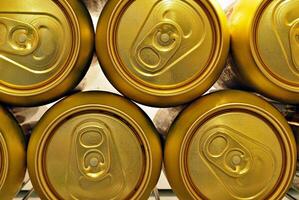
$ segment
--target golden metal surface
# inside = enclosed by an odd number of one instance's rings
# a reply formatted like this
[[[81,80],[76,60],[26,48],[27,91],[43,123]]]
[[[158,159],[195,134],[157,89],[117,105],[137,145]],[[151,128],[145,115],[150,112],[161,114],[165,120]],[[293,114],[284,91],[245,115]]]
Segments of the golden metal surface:
[[[299,103],[299,62],[298,58],[299,48],[299,0],[258,0],[253,2],[249,0],[241,0],[235,7],[231,17],[232,49],[233,55],[237,65],[237,71],[242,78],[244,83],[252,87],[261,93],[271,98],[288,103]]]
[[[11,200],[16,194],[19,190],[21,186],[25,176],[26,166],[26,150],[24,136],[21,129],[11,114],[6,110],[0,106],[0,117],[1,121],[0,128],[0,196],[1,200]]]
[[[29,173],[33,184],[42,199],[52,200],[59,199],[88,199],[99,200],[134,199],[138,200],[147,199],[158,180],[161,171],[162,153],[159,137],[153,125],[143,112],[135,105],[122,97],[108,93],[100,92],[88,92],[77,94],[69,97],[57,104],[45,114],[34,130],[30,142],[28,152],[28,163]]]
[[[164,0],[160,1],[156,0],[150,0],[146,1],[140,0],[135,1],[129,0],[122,1],[118,0],[110,0],[107,3],[99,19],[96,38],[96,47],[98,57],[105,74],[115,87],[121,92],[130,98],[138,102],[149,105],[160,106],[167,106],[185,103],[194,99],[206,91],[218,78],[223,68],[228,53],[229,43],[229,35],[226,20],[223,11],[216,1],[200,1],[188,0],[184,1],[176,0],[170,1]]]
[[[255,199],[281,199],[287,191],[293,178],[296,166],[296,144],[291,130],[283,116],[272,106],[262,99],[252,94],[233,90],[217,92],[206,96],[198,100],[184,110],[178,117],[170,129],[165,148],[165,168],[168,179],[178,197],[185,200],[194,199],[228,200]]]
[[[297,146],[297,150],[299,150],[299,129],[298,125],[299,123],[296,123],[296,125],[291,124],[292,126],[292,128],[296,142]],[[297,158],[299,161],[299,151],[297,151]]]
[[[78,0],[58,0],[60,1],[46,0],[37,2],[33,0],[17,0],[13,1],[1,1],[0,6],[0,72],[0,101],[10,104],[24,106],[41,104],[52,101],[60,97],[69,90],[76,86],[84,75],[88,67],[93,54],[94,34],[91,19],[83,3]]]

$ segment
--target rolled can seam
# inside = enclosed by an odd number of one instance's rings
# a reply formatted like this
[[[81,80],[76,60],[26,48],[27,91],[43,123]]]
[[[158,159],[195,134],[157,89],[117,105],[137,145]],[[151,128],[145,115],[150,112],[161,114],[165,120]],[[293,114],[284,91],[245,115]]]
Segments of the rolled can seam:
[[[26,146],[24,136],[22,131],[16,120],[13,116],[7,109],[0,105],[0,116],[1,120],[0,129],[0,198],[4,200],[10,200],[15,197],[15,196],[21,188],[25,176],[26,166]]]
[[[169,129],[176,118],[189,104],[185,104],[185,105],[175,107],[167,108],[160,108],[157,112],[153,120],[153,122],[155,125],[157,129],[164,139],[166,139]],[[280,102],[267,98],[259,94],[248,91],[246,92],[251,93],[262,98],[266,101],[273,105],[288,121],[299,121],[299,111],[297,107],[297,106],[289,104],[284,104]],[[219,91],[221,91],[216,89],[215,91],[209,93],[211,93]],[[223,89],[222,87],[222,90],[231,90],[229,89]]]
[[[152,123],[143,111],[133,103],[123,97],[111,93],[95,91],[88,91],[75,94],[63,99],[48,110],[37,124],[31,137],[28,150],[28,166],[33,185],[42,199],[68,199],[72,198],[79,199],[110,199],[114,198],[127,199],[147,199],[158,180],[162,163],[162,155],[160,139]],[[99,191],[102,196],[98,198]],[[56,164],[58,159],[60,164]]]
[[[0,60],[0,68],[4,68],[1,74],[0,102],[8,105],[19,106],[37,106],[52,102],[62,97],[76,86],[84,76],[89,66],[93,54],[94,44],[94,32],[89,13],[82,2],[79,0],[63,0],[58,2],[46,1],[42,3],[33,3],[34,10],[31,10],[18,1],[8,4],[5,2],[1,2],[0,16],[2,31],[8,30],[10,37],[4,34],[1,43],[2,52]],[[11,45],[14,49],[14,53],[8,49]],[[31,0],[25,1],[30,4]],[[22,22],[24,25],[17,25]]]
[[[272,199],[282,198],[290,185],[295,171],[296,157],[296,148],[294,138],[290,128],[287,122],[281,114],[275,108],[265,101],[255,95],[244,92],[231,90],[212,93],[197,100],[187,107],[175,120],[170,129],[170,133],[167,137],[164,153],[164,158],[166,173],[169,180],[174,190],[180,198],[189,199],[220,199],[237,199],[241,198]],[[236,179],[247,184],[233,184]],[[261,172],[264,166],[267,173],[258,174]],[[209,188],[217,186],[217,192]],[[279,172],[283,174],[282,178],[275,172]],[[261,185],[257,185],[256,181],[260,183]],[[281,166],[283,171],[277,165]],[[271,178],[276,176],[275,180]]]
[[[298,27],[297,20],[299,16],[296,11],[299,5],[297,1],[263,1],[259,0],[252,2],[247,0],[237,1],[227,11],[231,35],[231,54],[227,62],[227,67],[222,74],[218,82],[217,87],[228,87],[236,89],[243,89],[257,92],[268,97],[285,103],[294,104],[299,103],[299,89],[298,84],[299,82],[297,68],[299,63],[295,52],[298,52]]]

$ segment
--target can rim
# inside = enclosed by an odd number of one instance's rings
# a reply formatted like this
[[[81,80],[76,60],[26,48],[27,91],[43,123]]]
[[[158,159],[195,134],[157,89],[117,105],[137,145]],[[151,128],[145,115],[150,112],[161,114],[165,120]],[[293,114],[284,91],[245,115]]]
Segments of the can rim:
[[[106,4],[98,22],[96,36],[96,50],[98,59],[105,75],[117,89],[131,99],[140,103],[160,107],[182,104],[193,100],[208,90],[220,75],[224,67],[226,58],[228,54],[229,44],[229,34],[228,27],[225,15],[219,4],[214,1],[196,1],[205,11],[210,13],[210,22],[213,26],[215,38],[217,38],[218,43],[214,48],[216,52],[211,60],[213,61],[207,66],[204,74],[200,75],[196,79],[192,84],[184,85],[179,88],[167,89],[160,87],[156,88],[150,87],[134,77],[129,73],[123,65],[119,57],[115,42],[118,24],[123,12],[134,1],[130,0],[126,0],[122,1],[118,0],[110,0]]]
[[[252,2],[248,0],[245,0],[236,2],[235,8],[232,14],[230,23],[232,40],[232,54],[236,63],[236,72],[242,77],[245,84],[250,86],[266,96],[283,102],[292,103],[298,103],[299,95],[299,87],[288,84],[272,73],[270,68],[264,64],[260,55],[257,49],[257,30],[261,15],[272,1],[270,0],[259,0]]]
[[[2,124],[0,128],[0,138],[1,152],[0,159],[1,157],[0,168],[0,178],[1,176],[0,185],[0,189],[1,187],[0,194],[1,198],[8,199],[12,199],[20,189],[22,184],[25,177],[26,167],[26,148],[24,135],[22,130],[11,113],[1,106],[0,107],[0,116]]]
[[[178,117],[170,129],[166,142],[164,154],[165,154],[164,163],[165,161],[166,174],[173,188],[179,197],[185,197],[185,199],[205,199],[207,198],[191,185],[193,184],[189,176],[186,161],[184,157],[187,153],[192,136],[200,124],[207,120],[212,116],[214,116],[217,112],[233,108],[234,107],[239,109],[241,108],[248,111],[248,106],[250,105],[249,110],[269,121],[274,126],[280,129],[277,133],[282,146],[283,158],[285,162],[281,163],[284,165],[281,174],[280,179],[272,191],[266,199],[281,199],[287,191],[292,181],[296,166],[296,146],[292,132],[288,124],[281,114],[271,105],[255,95],[239,91],[229,90],[212,93],[198,100],[184,110]],[[176,159],[170,156],[173,155],[178,155]],[[223,95],[231,98],[223,98]],[[286,146],[294,147],[291,149]],[[185,119],[188,115],[188,121]],[[283,175],[287,173],[287,177]]]
[[[271,81],[275,84],[287,90],[298,92],[298,90],[299,84],[296,85],[291,83],[288,83],[271,72],[271,71],[267,65],[263,62],[261,57],[258,52],[257,41],[257,30],[259,26],[259,22],[261,17],[263,13],[267,8],[271,2],[270,0],[261,3],[256,11],[252,28],[251,43],[250,42],[251,47],[251,51],[255,60],[256,63],[262,73]]]
[[[101,111],[115,116],[120,117],[133,127],[135,130],[142,149],[144,153],[144,157],[145,161],[144,166],[143,180],[140,180],[136,187],[136,191],[132,191],[130,199],[145,199],[149,196],[159,177],[161,169],[162,157],[162,153],[161,146],[158,135],[152,124],[142,111],[135,105],[124,98],[114,94],[105,92],[83,92],[71,96],[58,103],[44,115],[34,130],[29,144],[28,153],[28,170],[34,186],[40,196],[46,199],[60,199],[59,195],[55,193],[55,189],[51,188],[51,184],[47,178],[44,166],[45,166],[45,156],[43,156],[46,151],[48,142],[50,141],[51,135],[55,134],[55,128],[72,114],[84,111],[85,112],[91,110],[98,112]]]
[[[64,66],[56,73],[44,82],[40,83],[38,87],[34,86],[30,87],[17,87],[12,85],[1,87],[0,98],[1,101],[7,104],[18,106],[32,106],[41,105],[59,99],[67,92],[75,87],[79,83],[86,73],[93,57],[94,41],[94,31],[90,15],[82,2],[77,0],[57,0],[59,1],[49,0],[54,2],[63,12],[70,25],[72,32],[73,40],[72,51],[71,49],[72,54],[68,56],[68,60]],[[66,88],[62,90],[58,88]]]

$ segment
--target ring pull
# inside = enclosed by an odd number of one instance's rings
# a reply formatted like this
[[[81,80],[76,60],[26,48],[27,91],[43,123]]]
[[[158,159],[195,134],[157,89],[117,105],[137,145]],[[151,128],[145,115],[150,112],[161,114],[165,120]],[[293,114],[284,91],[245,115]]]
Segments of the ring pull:
[[[113,138],[113,135],[108,125],[101,121],[96,119],[89,119],[83,121],[76,126],[73,131],[73,136],[71,148],[69,164],[69,170],[67,171],[66,184],[68,186],[70,194],[74,199],[81,199],[100,200],[113,199],[122,193],[122,192],[125,187],[125,177],[119,157],[119,154]],[[99,198],[91,195],[96,193],[101,194]],[[91,192],[84,192],[89,191]]]
[[[3,52],[15,55],[19,55],[22,56],[31,54],[36,49],[40,39],[37,30],[33,25],[12,19],[3,17],[0,17],[0,52]]]

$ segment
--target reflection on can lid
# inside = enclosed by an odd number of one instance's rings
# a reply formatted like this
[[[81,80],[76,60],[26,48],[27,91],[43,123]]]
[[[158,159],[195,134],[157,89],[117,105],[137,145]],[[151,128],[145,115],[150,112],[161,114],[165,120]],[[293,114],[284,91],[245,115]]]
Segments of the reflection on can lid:
[[[135,105],[122,97],[108,93],[96,92],[87,92],[71,96],[57,104],[45,115],[37,125],[30,140],[28,155],[28,163],[29,173],[35,188],[41,197],[45,199],[94,199],[98,200],[121,199],[147,199],[158,180],[160,174],[162,159],[162,152],[159,138],[153,125],[143,112]]]
[[[169,181],[177,195],[183,199],[220,199],[224,200],[259,199],[281,199],[287,190],[293,178],[296,164],[296,145],[291,130],[283,116],[272,106],[262,99],[254,95],[239,91],[223,91],[208,95],[195,102],[182,112],[172,126],[166,142],[165,153],[165,168]]]
[[[239,68],[240,74],[244,76],[248,83],[262,93],[270,97],[284,102],[299,103],[299,13],[299,0],[293,0],[289,1],[281,0],[277,0],[253,1],[245,0],[239,2],[232,15],[232,43],[233,53]]]
[[[0,195],[1,199],[5,200],[9,200],[14,198],[16,194],[19,190],[21,186],[25,176],[26,166],[26,154],[25,141],[23,133],[17,122],[9,112],[0,106],[0,117],[1,121],[0,126]]]
[[[181,104],[192,100],[199,96],[211,87],[220,75],[223,68],[228,51],[229,45],[229,34],[225,17],[222,10],[216,1],[202,1],[188,0],[184,1],[176,0],[171,1],[163,0],[164,1],[150,0],[146,1],[140,0],[135,1],[129,0],[122,1],[118,0],[109,0],[105,7],[98,24],[96,39],[97,54],[102,66],[103,70],[114,86],[127,96],[143,104],[159,106],[165,106]]]
[[[0,75],[0,101],[10,104],[24,106],[41,104],[52,101],[60,97],[69,90],[76,86],[85,73],[89,65],[93,52],[93,47],[94,37],[92,24],[88,12],[79,0],[61,0],[57,1],[47,0],[37,2],[33,0],[16,0],[12,2],[8,1],[1,1],[0,6]]]

